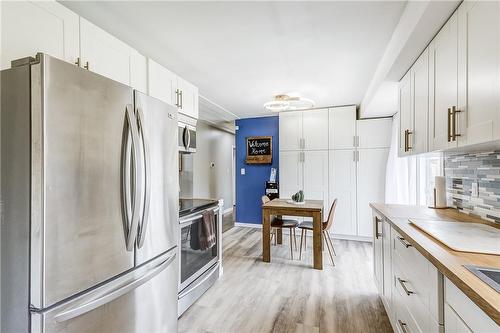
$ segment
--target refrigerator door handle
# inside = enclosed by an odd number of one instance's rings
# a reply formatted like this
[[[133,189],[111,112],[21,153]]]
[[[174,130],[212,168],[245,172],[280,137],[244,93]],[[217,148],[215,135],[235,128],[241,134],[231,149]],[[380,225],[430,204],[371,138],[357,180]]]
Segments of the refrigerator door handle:
[[[124,194],[122,198],[124,201],[124,209],[127,222],[126,247],[127,251],[133,251],[136,238],[140,214],[140,209],[142,190],[142,164],[137,162],[141,154],[139,146],[139,136],[137,126],[137,122],[131,105],[127,105],[126,110],[126,116],[128,128],[127,138],[131,137],[132,162],[132,166],[130,166],[130,160],[126,157],[128,154],[128,144],[123,148],[125,149],[123,165],[123,182]],[[132,178],[134,186],[134,198],[130,204],[131,191],[128,177],[130,168],[133,170]],[[128,214],[131,210],[131,216]],[[131,209],[127,206],[130,205]]]
[[[84,303],[63,311],[54,316],[54,320],[59,323],[64,322],[85,314],[99,307],[111,302],[119,297],[128,293],[147,282],[163,271],[165,269],[172,263],[176,256],[176,251],[173,251],[173,254],[163,261],[151,269],[141,277],[123,285],[114,288],[110,288],[111,290],[100,293],[93,298]]]
[[[146,236],[146,232],[149,218],[149,214],[151,194],[151,174],[150,155],[149,142],[145,132],[144,120],[144,116],[143,112],[141,108],[137,108],[138,119],[139,129],[139,133],[141,137],[142,144],[144,157],[145,178],[144,195],[144,205],[142,217],[142,222],[139,227],[137,239],[137,244],[138,248],[142,248]]]

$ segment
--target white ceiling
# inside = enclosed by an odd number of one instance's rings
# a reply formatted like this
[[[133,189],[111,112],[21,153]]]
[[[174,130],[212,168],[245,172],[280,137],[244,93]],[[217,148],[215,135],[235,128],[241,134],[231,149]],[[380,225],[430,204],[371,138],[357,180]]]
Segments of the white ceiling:
[[[337,2],[159,2],[104,2],[70,1],[63,4],[199,87],[200,94],[240,117],[260,116],[269,113],[263,110],[262,105],[276,94],[298,91],[302,96],[315,100],[317,106],[360,104],[399,19],[405,7],[405,1]]]

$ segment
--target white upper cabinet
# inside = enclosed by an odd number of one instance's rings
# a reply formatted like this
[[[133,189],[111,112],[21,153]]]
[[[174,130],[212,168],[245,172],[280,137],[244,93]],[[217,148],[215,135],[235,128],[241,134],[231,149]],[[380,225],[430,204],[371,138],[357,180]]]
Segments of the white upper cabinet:
[[[429,142],[431,150],[437,150],[456,147],[458,142],[453,139],[453,110],[457,110],[458,102],[458,97],[457,86],[458,82],[457,67],[457,13],[455,12],[449,20],[443,27],[429,46],[430,78],[430,85],[429,89],[430,93]]]
[[[385,148],[390,147],[392,122],[392,118],[380,118],[376,119],[371,119],[357,120],[357,134],[359,143],[358,148],[362,149],[365,148]]]
[[[428,151],[428,124],[429,102],[429,60],[428,49],[426,49],[420,56],[411,69],[411,79],[413,100],[412,107],[412,116],[413,124],[411,133],[408,140],[412,153],[423,153]]]
[[[306,150],[324,150],[328,149],[328,134],[329,120],[328,122],[329,114],[328,109],[319,109],[315,110],[311,110],[303,111],[303,148]]]
[[[198,88],[193,85],[185,80],[177,76],[177,87],[176,91],[174,91],[177,103],[175,104],[179,107],[179,112],[183,114],[191,117],[197,119],[199,111],[198,110]]]
[[[331,205],[334,199],[337,198],[337,204],[333,227],[333,233],[340,235],[356,235],[356,166],[355,157],[356,152],[353,150],[329,150],[329,200]]]
[[[481,143],[500,139],[500,3],[496,1],[464,1],[458,10],[458,63],[459,95],[458,109],[460,112],[456,116],[458,140],[459,145],[465,145]]]
[[[133,88],[146,94],[148,93],[148,87],[147,58],[139,53],[135,50],[131,50],[130,75],[130,84]]]
[[[399,129],[400,127],[399,136],[399,155],[402,156],[410,154],[409,132],[413,128],[412,105],[411,80],[411,73],[407,71],[407,73],[400,82],[399,87]]]
[[[337,107],[329,109],[329,149],[352,149],[355,147],[356,125],[356,106],[352,105],[352,106]]]
[[[10,68],[11,61],[16,59],[33,56],[39,51],[72,63],[76,62],[79,55],[79,16],[57,2],[1,1],[1,52],[1,69]]]
[[[80,36],[81,58],[81,66],[89,70],[107,77],[130,86],[130,76],[131,48],[126,44],[111,35],[83,18],[80,18]]]
[[[163,101],[171,105],[177,105],[178,101],[178,97],[175,93],[177,89],[177,76],[164,67],[152,60],[148,58],[148,92],[150,96],[154,97]]]
[[[286,150],[298,150],[302,149],[302,124],[303,126],[302,117],[302,111],[296,111],[292,112],[283,112],[279,113],[279,149],[283,151]]]

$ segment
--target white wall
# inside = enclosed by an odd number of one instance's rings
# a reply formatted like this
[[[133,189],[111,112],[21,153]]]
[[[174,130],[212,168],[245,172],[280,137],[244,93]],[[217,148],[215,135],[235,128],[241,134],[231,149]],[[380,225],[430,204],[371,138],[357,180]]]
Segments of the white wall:
[[[193,157],[193,197],[198,198],[209,198],[224,199],[224,210],[231,208],[233,201],[233,188],[232,161],[233,147],[235,143],[235,138],[234,134],[215,128],[204,122],[198,120],[197,127],[197,150]],[[210,166],[213,162],[214,166]]]

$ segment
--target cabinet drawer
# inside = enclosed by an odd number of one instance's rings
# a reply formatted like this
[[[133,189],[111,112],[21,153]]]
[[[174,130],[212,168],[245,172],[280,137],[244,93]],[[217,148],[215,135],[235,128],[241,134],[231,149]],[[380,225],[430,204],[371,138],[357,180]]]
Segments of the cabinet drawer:
[[[439,305],[440,293],[442,282],[442,276],[436,268],[419,252],[398,233],[395,230],[393,234],[394,262],[399,268],[400,273],[409,283],[416,293],[411,296],[416,296],[430,314],[435,322],[442,323],[443,314]]]
[[[445,278],[445,306],[448,305],[465,324],[474,332],[500,332],[500,327],[470,299],[449,280]],[[448,331],[449,326],[446,321],[445,324]]]
[[[395,320],[395,324],[399,333],[421,333],[423,332],[417,324],[406,307],[403,295],[396,291],[393,296],[393,303],[395,311],[394,310]]]
[[[434,318],[429,311],[428,302],[430,291],[427,287],[412,277],[414,272],[408,270],[404,271],[401,268],[401,258],[396,254],[394,260],[394,284],[395,293],[398,293],[402,303],[406,306],[413,319],[422,332],[439,332],[439,324],[436,318]]]

